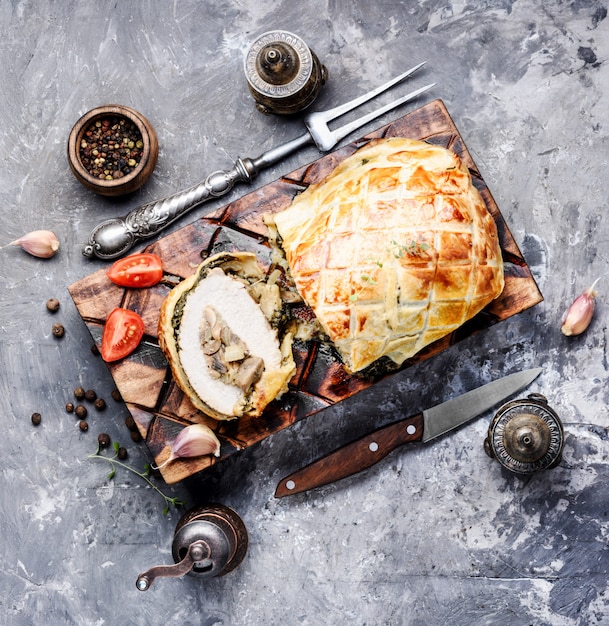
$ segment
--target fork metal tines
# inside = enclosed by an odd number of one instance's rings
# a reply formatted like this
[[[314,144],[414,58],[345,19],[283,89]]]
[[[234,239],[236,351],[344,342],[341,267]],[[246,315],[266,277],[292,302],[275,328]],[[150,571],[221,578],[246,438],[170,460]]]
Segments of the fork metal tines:
[[[424,66],[426,62],[421,62],[393,79],[374,89],[349,101],[328,110],[309,113],[304,117],[304,122],[316,145],[321,151],[328,151],[342,139],[357,129],[387,112],[417,97],[433,87],[435,83],[429,84],[403,96],[361,117],[332,131],[327,123],[334,120],[359,107],[363,104],[373,99],[403,81]]]
[[[331,130],[328,123],[340,117],[382,94],[394,86],[402,82],[426,64],[422,62],[382,85],[368,92],[338,106],[322,111],[312,112],[304,116],[304,122],[307,132],[300,136],[265,152],[256,158],[244,160],[252,174],[256,174],[261,170],[274,164],[306,145],[314,143],[320,151],[327,152],[336,146],[338,142],[359,128],[371,121],[407,102],[413,100],[436,85],[432,83],[411,92],[381,107],[335,129]]]
[[[321,152],[328,152],[342,139],[354,131],[387,112],[417,97],[433,87],[435,83],[424,86],[401,97],[334,130],[329,129],[328,123],[373,99],[410,76],[425,64],[420,63],[376,89],[331,109],[310,113],[303,118],[307,130],[300,136],[267,151],[255,158],[237,158],[230,169],[213,171],[199,184],[159,200],[147,203],[130,211],[126,216],[106,220],[93,229],[83,250],[84,256],[110,260],[123,255],[137,243],[154,236],[195,207],[202,203],[225,195],[238,183],[250,183],[261,170],[276,163],[303,147],[314,143]]]

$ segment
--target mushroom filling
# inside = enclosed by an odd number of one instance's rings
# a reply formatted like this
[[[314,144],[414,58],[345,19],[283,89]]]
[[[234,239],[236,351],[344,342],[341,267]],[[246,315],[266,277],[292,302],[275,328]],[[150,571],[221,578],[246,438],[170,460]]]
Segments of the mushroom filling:
[[[264,370],[264,361],[261,357],[251,355],[245,343],[233,332],[213,306],[207,305],[203,311],[200,327],[200,342],[211,377],[224,383],[234,385],[247,393],[260,379]]]
[[[177,329],[177,349],[182,370],[197,398],[212,410],[225,416],[237,417],[257,406],[269,394],[276,393],[273,387],[278,376],[282,378],[284,363],[277,332],[273,329],[258,303],[250,295],[245,283],[224,273],[221,267],[213,267],[185,295]],[[260,361],[247,361],[251,357],[257,357]]]

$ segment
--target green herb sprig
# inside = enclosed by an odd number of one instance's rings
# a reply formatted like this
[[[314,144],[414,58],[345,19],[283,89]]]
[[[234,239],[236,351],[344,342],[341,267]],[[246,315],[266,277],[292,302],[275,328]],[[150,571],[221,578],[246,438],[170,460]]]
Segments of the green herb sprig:
[[[420,240],[412,240],[406,244],[402,244],[395,240],[392,240],[392,245],[394,246],[391,250],[391,252],[396,259],[402,258],[406,255],[411,256],[419,256],[429,248],[429,244]]]
[[[358,301],[359,295],[363,289],[365,284],[374,285],[378,283],[373,277],[366,273],[362,273],[360,276],[360,280],[363,284],[357,292],[349,296],[349,300],[352,302]],[[377,262],[378,266],[382,268],[382,263]]]
[[[405,244],[403,244],[394,239],[391,243],[392,247],[387,249],[387,252],[397,259],[401,259],[405,256],[419,256],[431,247],[427,242],[420,240],[412,240]],[[367,273],[362,273],[359,278],[361,285],[358,291],[349,296],[349,299],[352,303],[357,301],[366,284],[371,285],[377,284],[377,281]],[[369,257],[367,260],[375,265],[381,270],[383,267],[383,261]]]
[[[163,511],[164,516],[168,514],[171,506],[174,506],[176,509],[184,507],[185,503],[176,497],[170,498],[149,479],[152,469],[150,464],[145,464],[143,472],[139,472],[134,468],[119,460],[118,457],[120,446],[118,442],[113,442],[114,456],[107,456],[101,453],[101,447],[99,442],[95,453],[88,455],[88,459],[101,460],[110,463],[111,469],[107,477],[108,480],[112,480],[116,476],[116,466],[124,468],[142,479],[153,489],[163,497],[166,505]]]

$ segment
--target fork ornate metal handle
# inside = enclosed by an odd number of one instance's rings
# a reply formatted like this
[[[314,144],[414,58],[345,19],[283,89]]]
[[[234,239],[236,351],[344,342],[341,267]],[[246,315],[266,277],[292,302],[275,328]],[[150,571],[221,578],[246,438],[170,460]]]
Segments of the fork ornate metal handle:
[[[250,182],[257,172],[253,171],[251,160],[238,158],[231,169],[213,172],[201,183],[186,190],[157,201],[150,202],[131,211],[123,218],[112,218],[101,223],[91,232],[88,243],[83,249],[83,254],[88,257],[95,256],[102,259],[114,259],[125,253],[139,241],[154,236],[188,211],[203,202],[226,194],[239,182]]]
[[[140,241],[154,236],[184,214],[205,201],[220,197],[228,193],[236,183],[243,182],[249,183],[262,169],[279,161],[306,144],[312,142],[312,137],[308,132],[299,137],[266,152],[254,159],[246,158],[237,158],[231,169],[212,172],[204,181],[184,191],[174,194],[163,199],[144,204],[128,213],[124,218],[112,218],[101,223],[91,232],[88,243],[83,249],[83,254],[88,257],[96,256],[101,259],[110,260],[120,257]]]
[[[386,112],[418,96],[436,84],[431,84],[414,91],[333,131],[329,129],[328,122],[357,107],[403,80],[425,64],[421,63],[383,85],[351,101],[332,109],[308,114],[304,120],[307,131],[301,136],[268,151],[256,158],[237,158],[231,169],[215,171],[202,182],[186,190],[156,201],[145,204],[133,210],[123,218],[114,218],[100,223],[91,233],[83,251],[84,256],[110,260],[120,257],[140,241],[154,236],[188,211],[206,201],[226,195],[239,181],[249,183],[264,168],[274,164],[305,145],[314,143],[320,151],[328,151],[351,132]]]

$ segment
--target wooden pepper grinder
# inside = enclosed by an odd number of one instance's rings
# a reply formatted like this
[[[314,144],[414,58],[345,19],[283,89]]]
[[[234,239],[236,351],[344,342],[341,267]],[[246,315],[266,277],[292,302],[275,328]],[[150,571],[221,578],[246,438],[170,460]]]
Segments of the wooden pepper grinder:
[[[562,424],[558,416],[548,405],[546,398],[540,394],[530,394],[527,398],[509,402],[501,407],[490,424],[487,437],[484,442],[484,448],[487,455],[496,460],[505,468],[515,474],[527,475],[539,471],[556,467],[561,462],[564,439],[564,434]]]
[[[256,107],[261,113],[287,115],[298,113],[312,104],[328,77],[327,69],[320,62],[315,54],[300,37],[287,31],[276,30],[262,34],[251,46],[245,58],[245,72],[250,92],[256,102]]]
[[[211,504],[196,508],[184,514],[176,527],[172,547],[172,555],[176,565],[162,565],[153,567],[138,576],[135,586],[141,591],[148,590],[156,578],[165,577],[175,578],[187,575],[203,578],[223,576],[237,567],[243,560],[247,551],[248,537],[244,523],[234,510],[220,504]]]

